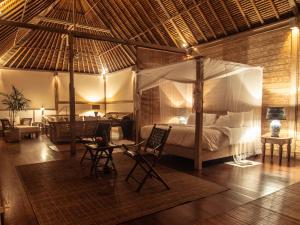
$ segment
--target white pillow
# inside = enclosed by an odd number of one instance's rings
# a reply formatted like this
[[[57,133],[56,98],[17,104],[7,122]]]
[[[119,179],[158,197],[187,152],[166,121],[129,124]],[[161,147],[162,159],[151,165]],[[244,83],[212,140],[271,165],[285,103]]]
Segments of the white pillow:
[[[214,114],[204,113],[203,116],[203,125],[206,126],[212,125],[216,122],[217,116],[218,115]]]
[[[220,126],[229,126],[229,115],[221,115],[217,120],[215,123],[215,125]]]
[[[187,125],[195,125],[196,120],[195,122],[196,118],[194,112],[192,115],[191,113],[188,117],[187,121]]]
[[[243,127],[252,127],[253,123],[253,112],[252,110],[248,112],[243,112]]]
[[[234,128],[238,128],[243,126],[244,119],[244,115],[243,112],[228,112],[229,120],[229,127]]]
[[[203,113],[203,126],[208,126],[214,124],[216,120],[217,116],[218,115],[214,114]],[[196,121],[196,117],[194,113],[189,115],[187,121],[187,125],[195,125]]]

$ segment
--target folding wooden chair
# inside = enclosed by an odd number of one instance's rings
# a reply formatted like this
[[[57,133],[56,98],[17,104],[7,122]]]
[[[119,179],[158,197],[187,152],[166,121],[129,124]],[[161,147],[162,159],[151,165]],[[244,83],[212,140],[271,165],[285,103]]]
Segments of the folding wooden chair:
[[[146,181],[150,177],[154,177],[159,181],[168,189],[170,189],[168,185],[154,168],[157,162],[161,157],[163,150],[169,134],[171,130],[171,126],[167,129],[158,128],[154,125],[151,132],[149,137],[145,143],[144,148],[140,148],[144,142],[133,145],[122,145],[125,149],[124,154],[135,160],[135,163],[126,178],[126,182],[130,178],[136,181],[139,185],[136,191],[139,192],[142,188]],[[133,175],[134,172],[138,165],[145,173],[145,175],[141,181],[137,180]]]
[[[94,145],[98,146],[99,144],[103,145],[107,145],[110,141],[111,125],[110,123],[105,122],[99,122],[95,128],[93,136],[89,138],[81,138],[80,141],[85,145],[86,149],[81,159],[80,164],[82,165],[84,160],[94,160],[95,154],[94,148],[90,148],[89,145]],[[104,140],[100,143],[98,140],[98,138],[102,138]],[[89,156],[86,155],[89,154]]]

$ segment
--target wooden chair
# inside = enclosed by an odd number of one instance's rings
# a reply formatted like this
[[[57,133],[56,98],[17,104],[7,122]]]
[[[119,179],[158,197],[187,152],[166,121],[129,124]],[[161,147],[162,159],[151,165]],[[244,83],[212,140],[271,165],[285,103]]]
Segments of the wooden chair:
[[[126,178],[126,182],[130,178],[136,181],[139,185],[136,191],[139,192],[142,188],[146,181],[150,177],[154,177],[159,181],[168,189],[170,189],[168,185],[154,168],[156,165],[162,154],[164,146],[171,130],[171,126],[167,129],[158,128],[154,125],[149,137],[145,143],[145,145],[142,150],[141,146],[143,142],[138,144],[132,145],[122,145],[125,149],[124,154],[136,161]],[[145,172],[145,176],[143,177],[142,181],[138,181],[133,175],[134,172],[138,165]]]
[[[12,126],[9,120],[7,119],[1,119],[0,122],[1,120],[2,130],[2,136],[6,135],[5,134],[5,131],[10,129]]]
[[[98,122],[98,123],[93,133],[94,133],[92,137],[85,137],[80,139],[80,142],[84,144],[86,148],[86,149],[81,159],[80,164],[82,165],[84,160],[94,160],[95,155],[95,151],[93,147],[92,149],[91,146],[96,145],[96,146],[101,145],[106,145],[110,142],[111,124],[106,122]],[[101,138],[105,140],[100,143],[98,142],[99,138]],[[89,154],[89,156],[86,155]]]

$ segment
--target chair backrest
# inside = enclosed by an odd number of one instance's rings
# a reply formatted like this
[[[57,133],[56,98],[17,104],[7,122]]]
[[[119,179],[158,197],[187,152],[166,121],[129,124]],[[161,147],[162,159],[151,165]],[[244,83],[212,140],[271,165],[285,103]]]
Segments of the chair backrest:
[[[156,123],[153,127],[149,137],[147,140],[144,151],[147,151],[149,148],[150,150],[151,151],[155,151],[153,152],[158,158],[161,156],[163,149],[168,137],[172,127],[170,125],[168,129],[158,128],[156,127]]]
[[[94,136],[95,138],[100,137],[101,137],[105,140],[103,140],[103,145],[107,145],[111,140],[111,123],[107,122],[98,122],[98,124],[95,130]]]
[[[23,125],[26,125],[31,126],[32,122],[32,118],[21,118],[20,122],[22,126]]]
[[[1,119],[1,123],[2,127],[3,130],[7,130],[11,128],[11,125],[8,119]]]

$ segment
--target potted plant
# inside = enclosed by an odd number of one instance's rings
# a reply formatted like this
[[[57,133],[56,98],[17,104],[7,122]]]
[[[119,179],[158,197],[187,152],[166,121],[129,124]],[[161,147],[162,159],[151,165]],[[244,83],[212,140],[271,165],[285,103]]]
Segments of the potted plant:
[[[29,99],[25,98],[22,92],[18,90],[15,86],[12,86],[12,88],[11,92],[7,94],[5,93],[0,92],[0,96],[2,96],[3,97],[1,101],[2,105],[6,106],[6,108],[9,112],[10,120],[12,124],[10,131],[8,131],[5,135],[5,139],[8,141],[19,141],[20,139],[19,129],[15,129],[15,118],[18,112],[26,110],[28,108],[30,101]]]

